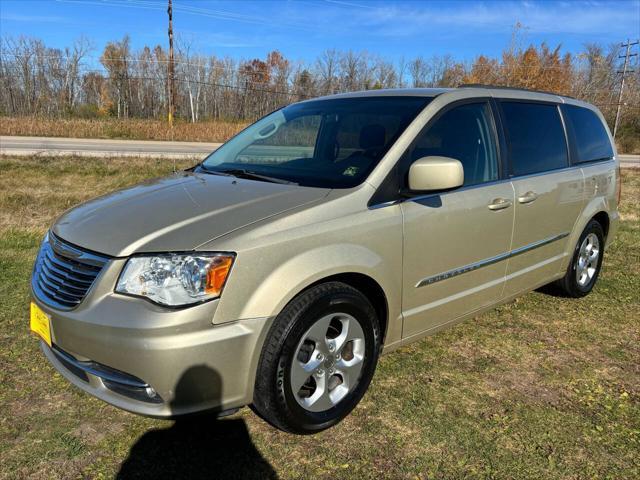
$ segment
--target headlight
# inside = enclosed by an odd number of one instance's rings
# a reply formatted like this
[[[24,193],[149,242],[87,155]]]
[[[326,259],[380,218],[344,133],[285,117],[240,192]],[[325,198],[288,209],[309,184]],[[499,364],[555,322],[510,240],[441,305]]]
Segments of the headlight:
[[[148,255],[131,257],[127,262],[121,274],[116,287],[116,292],[129,295],[144,296],[157,303],[169,306],[181,306],[200,302],[218,297],[221,293],[235,257],[231,254],[219,253],[194,253],[192,254],[172,254]]]

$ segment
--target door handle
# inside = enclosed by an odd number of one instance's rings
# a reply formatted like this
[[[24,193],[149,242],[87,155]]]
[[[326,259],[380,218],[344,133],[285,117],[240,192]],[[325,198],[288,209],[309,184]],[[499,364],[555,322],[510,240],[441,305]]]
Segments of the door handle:
[[[522,204],[528,204],[533,202],[539,197],[536,193],[532,191],[528,191],[523,195],[518,197],[518,202]]]
[[[495,198],[488,206],[488,208],[493,211],[496,211],[508,208],[513,204],[510,200],[503,198]]]

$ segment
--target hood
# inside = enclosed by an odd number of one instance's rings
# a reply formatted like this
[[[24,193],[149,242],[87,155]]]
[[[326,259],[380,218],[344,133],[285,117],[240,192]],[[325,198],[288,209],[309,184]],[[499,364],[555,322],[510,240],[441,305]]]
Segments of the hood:
[[[153,180],[97,198],[65,212],[52,227],[54,234],[75,245],[97,252],[113,256],[125,256],[141,252],[188,251],[229,232],[266,218],[323,198],[330,190],[241,179],[226,176],[181,172],[169,177]]]

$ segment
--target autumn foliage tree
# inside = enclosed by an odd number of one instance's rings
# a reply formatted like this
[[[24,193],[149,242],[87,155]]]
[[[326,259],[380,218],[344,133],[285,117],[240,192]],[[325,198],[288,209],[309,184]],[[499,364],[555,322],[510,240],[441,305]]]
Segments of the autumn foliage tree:
[[[612,126],[620,82],[617,46],[587,45],[581,52],[564,54],[560,45],[525,45],[522,39],[522,27],[516,24],[511,41],[500,55],[493,57],[481,54],[469,62],[456,61],[451,55],[418,56],[412,59],[402,57],[392,60],[364,51],[330,49],[321,53],[316,60],[308,63],[288,59],[279,51],[271,51],[263,58],[240,59],[203,54],[196,51],[194,42],[179,38],[176,59],[177,116],[192,122],[213,119],[250,121],[286,104],[318,96],[347,91],[405,87],[456,87],[466,83],[516,87],[547,91],[583,99],[598,106]],[[91,44],[85,38],[64,49],[49,48],[40,39],[7,37],[0,40],[0,114],[10,115],[87,116],[113,116],[119,118],[162,118],[167,112],[167,52],[160,46],[146,46],[134,51],[129,36],[108,43],[98,57],[90,58]],[[620,144],[626,150],[640,150],[640,68],[627,77],[620,130]]]

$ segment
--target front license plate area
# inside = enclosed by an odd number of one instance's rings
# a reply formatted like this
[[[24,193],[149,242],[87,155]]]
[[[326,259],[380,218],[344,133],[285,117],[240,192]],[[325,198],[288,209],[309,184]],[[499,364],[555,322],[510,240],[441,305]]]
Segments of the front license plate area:
[[[30,330],[43,339],[50,347],[52,346],[51,335],[50,317],[33,302],[30,303]]]

